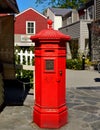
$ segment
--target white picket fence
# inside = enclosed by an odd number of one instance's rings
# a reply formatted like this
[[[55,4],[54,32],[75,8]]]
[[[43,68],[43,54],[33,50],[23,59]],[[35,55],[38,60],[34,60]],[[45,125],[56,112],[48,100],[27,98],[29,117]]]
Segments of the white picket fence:
[[[20,50],[21,51],[15,50],[16,61],[15,65],[16,63],[16,67],[26,70],[32,70],[33,71],[33,75],[34,79],[33,77],[33,82],[25,83],[26,82],[22,83],[25,85],[26,84],[33,84],[34,88],[34,100],[35,98],[35,68],[33,64],[34,55],[32,51],[30,51],[24,50],[26,51]],[[22,76],[22,71],[20,71],[20,72]]]
[[[24,68],[22,69],[29,70],[33,70],[34,68],[33,64],[34,56],[34,55],[32,51],[30,51],[24,50],[26,51],[20,50],[19,52],[16,48],[15,52],[16,60],[15,64],[18,65],[22,66]]]

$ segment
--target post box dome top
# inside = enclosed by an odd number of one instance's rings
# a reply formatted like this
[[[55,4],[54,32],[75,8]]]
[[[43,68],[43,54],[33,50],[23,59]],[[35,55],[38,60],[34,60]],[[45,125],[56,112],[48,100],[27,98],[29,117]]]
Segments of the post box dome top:
[[[33,42],[38,41],[43,41],[41,40],[45,41],[43,40],[48,41],[54,40],[52,41],[56,40],[54,41],[58,40],[61,41],[59,40],[68,41],[71,39],[69,35],[66,35],[57,30],[54,30],[52,27],[52,25],[53,21],[51,20],[47,20],[48,28],[41,31],[35,35],[31,36],[30,38]]]

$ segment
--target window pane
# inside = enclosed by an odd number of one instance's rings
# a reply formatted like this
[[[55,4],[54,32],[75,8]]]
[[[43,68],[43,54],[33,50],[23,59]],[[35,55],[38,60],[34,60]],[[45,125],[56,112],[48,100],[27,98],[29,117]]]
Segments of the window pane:
[[[28,21],[28,27],[30,27],[30,23]]]
[[[34,23],[31,23],[31,27],[34,27]]]
[[[30,28],[32,34],[33,32],[34,34],[34,32],[33,28]]]
[[[30,33],[30,28],[28,28],[28,33]]]

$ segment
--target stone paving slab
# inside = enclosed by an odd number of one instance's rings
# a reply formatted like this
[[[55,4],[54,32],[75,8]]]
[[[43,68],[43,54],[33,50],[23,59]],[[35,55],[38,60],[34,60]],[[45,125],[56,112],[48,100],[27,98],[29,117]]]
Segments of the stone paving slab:
[[[100,87],[92,88],[94,87],[92,87],[86,88],[68,88],[67,91],[67,102],[68,110],[69,114],[68,117],[69,123],[64,126],[55,130],[100,130]],[[27,97],[23,105],[24,106],[6,106],[0,115],[0,130],[41,130],[32,120],[33,104],[34,106],[33,100],[33,96],[32,94],[33,90],[31,90],[27,96]],[[51,130],[49,129],[42,129],[45,130]]]

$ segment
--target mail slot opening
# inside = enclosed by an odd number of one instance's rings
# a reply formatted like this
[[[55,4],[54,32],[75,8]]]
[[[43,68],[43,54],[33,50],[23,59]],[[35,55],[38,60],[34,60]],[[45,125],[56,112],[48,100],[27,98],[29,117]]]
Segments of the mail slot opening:
[[[45,52],[54,52],[54,50],[45,50]]]

